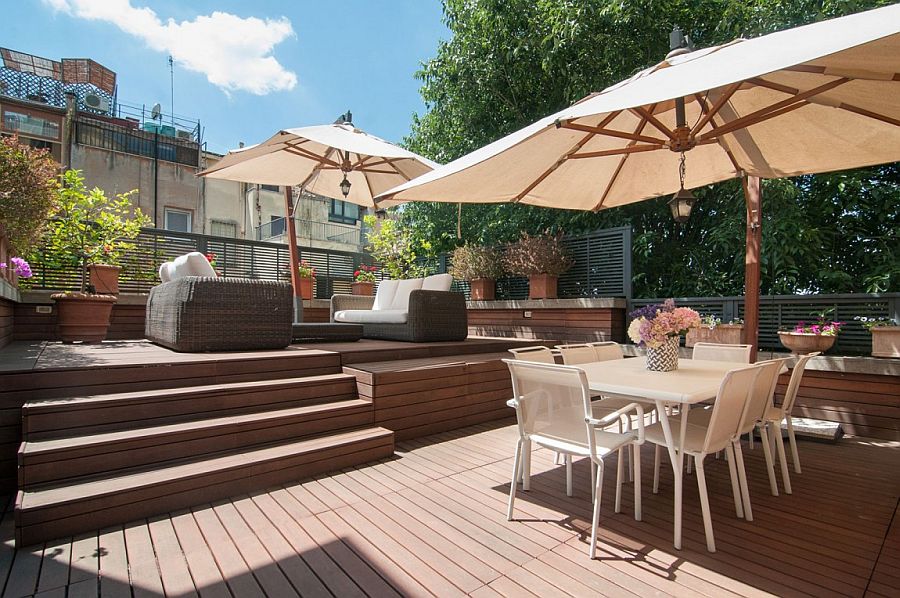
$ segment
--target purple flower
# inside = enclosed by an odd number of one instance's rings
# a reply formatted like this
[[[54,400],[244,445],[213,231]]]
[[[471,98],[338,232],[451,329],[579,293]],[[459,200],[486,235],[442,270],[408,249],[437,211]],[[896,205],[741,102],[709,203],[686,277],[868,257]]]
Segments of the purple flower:
[[[33,276],[32,270],[26,260],[20,257],[12,257],[10,261],[12,264],[12,268],[17,275],[22,278],[29,278]],[[9,267],[5,262],[0,264],[0,270]]]
[[[662,304],[651,304],[635,310],[630,313],[629,316],[632,319],[638,319],[644,317],[648,319],[652,319],[656,314],[658,310],[662,308]]]

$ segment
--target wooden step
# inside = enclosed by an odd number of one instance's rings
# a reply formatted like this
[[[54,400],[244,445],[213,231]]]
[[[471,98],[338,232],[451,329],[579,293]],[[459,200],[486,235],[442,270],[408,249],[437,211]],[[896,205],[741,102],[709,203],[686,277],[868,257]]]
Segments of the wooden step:
[[[387,457],[394,453],[393,433],[383,428],[370,427],[287,443],[281,443],[194,460],[167,467],[159,467],[72,484],[18,492],[15,506],[16,540],[18,548],[123,523],[299,480],[314,475]]]
[[[327,374],[305,377],[132,392],[30,402],[23,404],[23,438],[28,441],[102,433],[125,429],[169,424],[196,418],[225,416],[264,410],[356,398],[356,383],[354,377],[344,374]]]
[[[351,399],[337,402],[307,405],[269,411],[190,421],[152,427],[138,428],[89,435],[23,442],[19,452],[19,488],[30,489],[39,484],[55,483],[82,476],[103,475],[126,469],[291,439],[295,439],[374,424],[374,413],[370,400]]]

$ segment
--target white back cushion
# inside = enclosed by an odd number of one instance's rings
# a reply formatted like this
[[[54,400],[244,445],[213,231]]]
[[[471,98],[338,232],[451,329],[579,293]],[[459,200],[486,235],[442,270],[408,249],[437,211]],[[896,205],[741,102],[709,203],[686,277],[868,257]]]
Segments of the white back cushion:
[[[382,280],[378,286],[372,310],[386,310],[391,308],[397,289],[399,281],[395,280]]]
[[[394,297],[391,309],[396,310],[408,311],[409,298],[410,294],[413,290],[418,290],[422,288],[423,280],[422,278],[418,278],[412,279],[398,281],[398,285],[395,297]]]
[[[217,277],[215,271],[203,254],[198,252],[193,252],[177,257],[174,261],[174,268],[169,273],[172,280],[188,276]]]
[[[167,282],[171,280],[174,267],[173,262],[164,262],[160,267],[158,272],[161,282]]]
[[[453,280],[452,274],[439,274],[426,277],[423,282],[422,290],[445,291],[449,291]]]

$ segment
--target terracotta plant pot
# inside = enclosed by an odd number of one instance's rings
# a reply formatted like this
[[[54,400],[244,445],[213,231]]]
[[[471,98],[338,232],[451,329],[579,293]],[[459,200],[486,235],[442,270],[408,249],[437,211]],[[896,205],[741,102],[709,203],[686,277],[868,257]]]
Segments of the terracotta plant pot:
[[[113,304],[118,300],[114,295],[107,295],[76,293],[58,293],[50,296],[56,301],[57,311],[57,324],[59,336],[64,343],[71,343],[75,341],[82,341],[86,343],[99,343],[106,338]]]
[[[808,333],[799,333],[779,331],[778,333],[781,343],[793,353],[798,354],[806,354],[812,352],[824,352],[831,348],[836,340],[837,336],[819,335]]]
[[[119,276],[121,268],[118,266],[103,264],[92,264],[88,266],[90,283],[98,294],[108,294],[117,295],[119,292]]]
[[[470,281],[470,298],[474,301],[493,301],[496,297],[496,283],[495,279],[487,278],[478,278]]]
[[[314,298],[314,294],[315,278],[300,278],[300,288],[301,298],[305,300],[310,300]]]
[[[353,282],[351,285],[351,291],[353,295],[366,296],[372,296],[374,291],[374,282],[369,282],[364,281],[362,282]]]
[[[698,342],[705,342],[723,344],[742,344],[743,324],[721,324],[712,329],[703,326],[689,330],[686,336],[686,347],[691,348]]]
[[[557,294],[558,276],[546,274],[535,274],[529,276],[529,299],[553,299],[557,298]]]
[[[900,357],[900,326],[881,326],[871,328],[872,338],[872,356],[879,357],[892,357],[896,358]]]

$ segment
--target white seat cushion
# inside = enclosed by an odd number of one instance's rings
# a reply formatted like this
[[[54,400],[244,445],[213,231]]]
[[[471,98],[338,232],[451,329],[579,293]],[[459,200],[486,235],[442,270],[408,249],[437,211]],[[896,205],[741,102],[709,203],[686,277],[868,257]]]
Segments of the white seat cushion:
[[[405,324],[407,321],[407,312],[403,310],[341,310],[334,314],[335,322],[356,323]]]
[[[217,277],[215,271],[203,254],[198,252],[192,252],[178,257],[173,262],[175,268],[171,268],[169,274],[172,280],[188,276]]]
[[[164,283],[170,281],[172,278],[172,274],[174,270],[174,262],[164,262],[160,267],[158,272],[160,280]]]
[[[378,286],[372,310],[390,310],[400,281],[394,280],[382,280]]]
[[[395,310],[408,311],[410,293],[414,290],[418,290],[422,288],[423,280],[422,278],[399,280],[397,288],[390,310]]]
[[[422,290],[445,291],[445,292],[450,290],[453,279],[452,274],[437,274],[425,278],[421,287]]]

